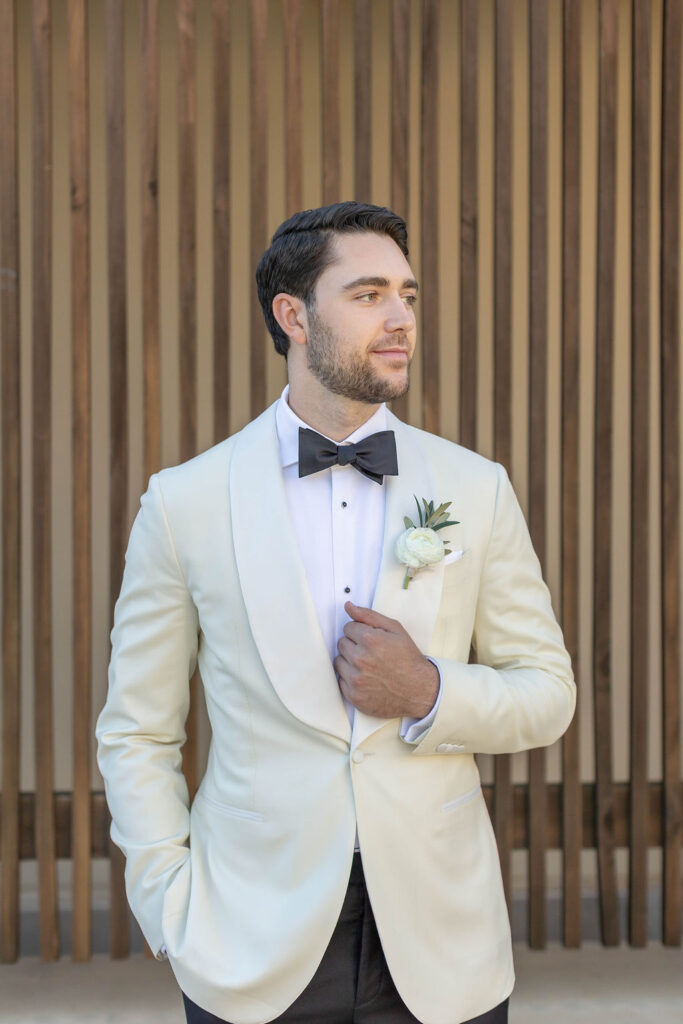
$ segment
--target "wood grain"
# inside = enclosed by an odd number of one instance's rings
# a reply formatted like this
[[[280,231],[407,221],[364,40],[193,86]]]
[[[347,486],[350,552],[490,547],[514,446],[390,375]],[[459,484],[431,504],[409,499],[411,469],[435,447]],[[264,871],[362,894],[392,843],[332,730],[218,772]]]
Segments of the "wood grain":
[[[440,433],[440,380],[439,265],[439,128],[438,119],[439,97],[439,0],[422,0],[421,97],[421,140],[420,151],[421,181],[420,198],[421,220],[422,395],[424,429],[436,434]]]
[[[0,961],[15,962],[19,949],[19,813],[21,681],[21,388],[18,193],[18,116],[15,0],[0,0],[0,176],[0,300],[2,460],[2,737],[2,805],[5,812],[0,840]]]
[[[664,825],[663,850],[663,941],[665,945],[679,946],[681,941],[683,813],[680,737],[681,710],[680,677],[680,584],[681,562],[680,513],[681,460],[679,439],[680,421],[679,373],[680,369],[680,239],[679,234],[681,154],[681,75],[683,16],[681,0],[664,0],[661,167],[660,326],[661,431],[660,496],[661,552],[662,748],[663,805]]]
[[[511,461],[511,272],[512,248],[512,21],[513,5],[511,0],[496,0],[495,39],[495,79],[494,232],[494,456],[510,473]],[[494,757],[495,797],[494,822],[506,897],[509,908],[511,895],[512,799],[510,755],[505,754]]]
[[[90,393],[91,375],[90,340],[90,234],[89,109],[87,7],[84,0],[69,0],[68,17],[70,126],[71,230],[72,423],[72,527],[73,549],[73,742],[72,879],[72,959],[85,962],[91,957],[90,824],[92,683],[91,674],[92,630],[91,470],[92,434]]]
[[[284,29],[285,117],[285,173],[286,215],[290,216],[303,208],[303,135],[302,112],[302,25],[301,0],[283,0]]]
[[[267,0],[252,0],[249,7],[250,53],[250,179],[249,205],[250,209],[250,266],[255,268],[267,245],[266,232],[266,203],[263,198],[267,195],[267,89],[268,83],[267,42],[268,8]],[[250,378],[251,418],[255,417],[263,411],[266,401],[265,358],[265,330],[262,312],[256,289],[253,285],[250,289]]]
[[[594,508],[593,583],[594,607],[593,670],[597,796],[598,872],[599,877],[601,934],[603,943],[609,947],[620,942],[614,850],[614,811],[612,769],[612,748],[611,592],[612,460],[613,421],[612,410],[615,267],[616,116],[616,77],[618,0],[601,0],[600,9],[598,186],[598,242],[597,265],[594,454]]]
[[[368,99],[373,89],[371,48],[372,44],[372,23],[370,5],[366,0],[354,0],[353,17],[354,89],[354,198],[358,201],[371,202],[371,106]]]
[[[322,96],[321,112],[322,118],[322,199],[323,205],[339,202],[341,198],[340,193],[340,137],[339,52],[339,0],[321,0],[321,74]]]
[[[462,0],[460,7],[460,187],[460,325],[459,346],[460,394],[459,443],[475,450],[477,441],[478,334],[478,269],[479,247],[478,192],[478,86],[479,6],[477,0]]]
[[[228,0],[213,0],[213,77],[214,99],[213,144],[213,342],[213,420],[214,444],[230,435],[230,364],[231,342],[230,336],[231,270],[232,265],[230,237],[231,224],[230,211],[231,100],[230,81],[231,59],[230,6]]]
[[[632,92],[631,279],[631,470],[630,673],[630,733],[631,835],[629,863],[629,941],[632,946],[647,945],[648,920],[647,903],[648,891],[647,838],[648,791],[649,671],[649,493],[650,411],[649,407],[650,321],[650,90],[651,6],[648,0],[634,0],[632,11]]]
[[[546,535],[546,491],[548,276],[548,16],[546,0],[529,0],[529,21],[530,70],[529,77],[530,148],[529,161],[529,409],[529,487],[528,516],[531,539],[543,569],[545,565]],[[540,950],[546,946],[546,888],[545,835],[546,805],[545,749],[537,748],[528,752],[529,786],[529,946]]]
[[[33,49],[33,253],[32,322],[33,326],[32,377],[33,429],[32,469],[33,585],[34,711],[37,852],[40,896],[40,957],[44,961],[57,959],[59,955],[54,818],[53,811],[54,748],[53,729],[51,576],[52,564],[51,533],[51,321],[52,219],[51,17],[49,0],[35,0],[32,10]]]
[[[563,179],[562,202],[562,325],[561,510],[561,621],[565,644],[570,655],[577,683],[577,706],[573,720],[562,741],[563,927],[563,942],[566,947],[577,948],[581,945],[582,918],[581,909],[581,864],[582,832],[579,728],[581,692],[580,681],[577,676],[579,661],[579,389],[580,318],[581,100],[581,4],[576,0],[565,0],[563,10]]]
[[[141,111],[141,147],[142,283],[143,402],[144,433],[143,442],[144,476],[145,482],[161,468],[161,365],[159,325],[160,310],[159,271],[159,19],[158,0],[148,0],[140,5]]]
[[[129,457],[127,367],[128,360],[126,262],[124,84],[123,71],[123,9],[121,0],[105,0],[105,68],[107,167],[107,254],[109,350],[110,462],[110,623],[114,618],[114,608],[121,586],[129,526],[128,503],[128,471]],[[113,958],[126,957],[129,951],[129,914],[124,882],[125,857],[112,842],[110,848],[110,953]]]
[[[409,100],[410,70],[410,0],[392,0],[391,11],[391,182],[390,202],[391,209],[408,222],[410,155],[409,150],[409,124],[410,104]],[[408,393],[391,400],[391,411],[405,422],[409,417]],[[418,344],[423,354],[428,341],[422,316]],[[424,287],[424,271],[422,287]]]

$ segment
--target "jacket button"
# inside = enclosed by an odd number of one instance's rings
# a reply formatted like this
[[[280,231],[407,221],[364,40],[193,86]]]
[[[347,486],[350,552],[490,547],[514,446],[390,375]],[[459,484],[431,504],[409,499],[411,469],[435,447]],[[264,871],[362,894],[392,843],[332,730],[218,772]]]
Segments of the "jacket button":
[[[352,761],[357,764],[360,764],[364,759],[364,753],[359,750],[355,750],[352,755]]]
[[[444,753],[450,751],[451,747],[450,745],[445,743],[441,743],[436,748],[437,752]]]

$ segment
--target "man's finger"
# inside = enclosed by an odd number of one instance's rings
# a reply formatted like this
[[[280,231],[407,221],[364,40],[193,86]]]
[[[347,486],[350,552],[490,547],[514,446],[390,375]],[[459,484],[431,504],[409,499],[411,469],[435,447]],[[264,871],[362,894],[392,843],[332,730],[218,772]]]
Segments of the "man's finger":
[[[370,635],[375,627],[371,627],[366,624],[352,620],[344,624],[343,632],[346,637],[355,643],[360,643],[369,635]]]
[[[401,626],[397,621],[369,608],[354,605],[351,601],[346,601],[344,607],[348,615],[356,621],[377,628],[383,629],[390,632],[400,632]]]

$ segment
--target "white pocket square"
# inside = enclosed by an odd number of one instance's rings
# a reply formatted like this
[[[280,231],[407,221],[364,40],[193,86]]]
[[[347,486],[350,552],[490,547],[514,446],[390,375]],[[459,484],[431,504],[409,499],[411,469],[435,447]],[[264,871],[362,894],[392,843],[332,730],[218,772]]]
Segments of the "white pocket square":
[[[443,562],[445,566],[451,563],[459,560],[464,554],[464,549],[452,551],[444,557]]]

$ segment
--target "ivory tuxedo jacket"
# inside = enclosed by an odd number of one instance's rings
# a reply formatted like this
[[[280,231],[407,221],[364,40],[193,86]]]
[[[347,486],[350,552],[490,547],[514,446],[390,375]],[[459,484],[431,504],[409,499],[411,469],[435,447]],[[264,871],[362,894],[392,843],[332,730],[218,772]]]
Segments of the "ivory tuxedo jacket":
[[[551,744],[566,730],[575,709],[575,688],[571,665],[519,504],[503,467],[438,436],[410,427],[387,411],[387,427],[395,431],[400,475],[387,478],[383,549],[373,608],[401,622],[421,651],[439,663],[443,690],[434,723],[416,746],[399,738],[401,719],[378,719],[357,711],[351,727],[310,595],[287,506],[272,405],[243,430],[179,466],[152,475],[131,531],[121,591],[115,607],[108,698],[97,722],[98,758],[112,815],[111,837],[125,854],[127,898],[149,944],[159,958],[164,945],[179,986],[199,1005],[236,1024],[261,1024],[281,1014],[311,980],[331,936],[346,892],[357,824],[367,885],[388,965],[403,1001],[424,1024],[459,1024],[506,999],[514,985],[510,931],[495,840],[473,754],[511,752]],[[461,559],[421,569],[406,590],[393,544],[415,507],[414,496],[450,502],[457,525],[447,530],[451,548],[464,551]],[[207,770],[191,805],[180,765],[191,674],[199,663],[212,731]],[[467,663],[472,643],[478,663]]]

